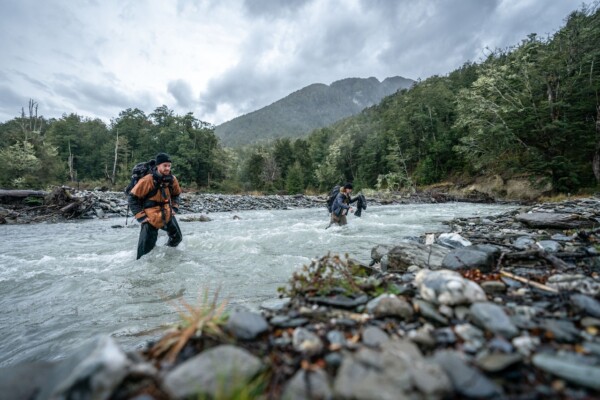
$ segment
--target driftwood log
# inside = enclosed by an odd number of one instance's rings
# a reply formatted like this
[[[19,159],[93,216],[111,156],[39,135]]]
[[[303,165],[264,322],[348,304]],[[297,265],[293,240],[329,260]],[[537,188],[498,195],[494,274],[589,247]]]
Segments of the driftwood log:
[[[78,218],[82,216],[93,207],[94,201],[92,196],[81,197],[75,196],[71,193],[71,188],[62,186],[64,187],[56,187],[50,192],[34,190],[8,190],[0,189],[0,203],[10,204],[13,211],[17,216],[24,212],[29,212],[34,211],[39,217],[35,220],[45,219],[49,219],[57,215],[67,219],[71,219]],[[28,201],[32,198],[38,199],[35,205]],[[43,200],[43,204],[40,204],[40,200]]]
[[[0,189],[0,198],[12,198],[23,199],[29,197],[38,197],[42,198],[48,195],[48,192],[43,191],[29,190],[10,190]]]

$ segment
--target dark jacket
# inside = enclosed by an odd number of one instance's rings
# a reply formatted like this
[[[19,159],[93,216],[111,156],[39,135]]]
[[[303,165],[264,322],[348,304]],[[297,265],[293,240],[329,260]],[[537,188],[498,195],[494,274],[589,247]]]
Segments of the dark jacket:
[[[340,216],[342,212],[342,210],[348,210],[349,208],[349,204],[357,200],[356,199],[352,200],[351,200],[349,195],[340,191],[337,196],[332,206],[332,211],[336,216]]]
[[[166,225],[174,215],[173,210],[176,212],[179,206],[179,196],[181,193],[181,189],[177,179],[173,174],[165,178],[156,172],[142,177],[130,192],[128,200],[129,205],[137,220],[141,222],[144,218],[148,218],[148,222],[154,227],[159,229]]]

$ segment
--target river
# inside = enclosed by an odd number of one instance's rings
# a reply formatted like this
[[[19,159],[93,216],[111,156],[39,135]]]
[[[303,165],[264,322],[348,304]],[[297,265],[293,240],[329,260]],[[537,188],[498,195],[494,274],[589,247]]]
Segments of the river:
[[[459,203],[383,206],[368,207],[361,218],[350,215],[348,226],[325,229],[329,221],[326,209],[307,209],[213,213],[210,222],[179,222],[185,239],[178,248],[165,247],[166,234],[160,231],[157,248],[139,260],[135,260],[139,225],[118,229],[112,226],[125,224],[124,218],[53,224],[15,225],[0,225],[0,367],[25,361],[59,359],[69,354],[86,340],[100,333],[110,334],[128,351],[161,334],[155,328],[178,322],[176,298],[195,304],[206,289],[212,294],[219,290],[219,299],[228,301],[229,306],[256,309],[263,301],[277,297],[277,288],[284,285],[296,269],[329,252],[350,256],[366,263],[370,262],[370,250],[376,244],[393,244],[404,237],[448,230],[443,222],[459,216],[491,215],[510,210],[512,206]]]

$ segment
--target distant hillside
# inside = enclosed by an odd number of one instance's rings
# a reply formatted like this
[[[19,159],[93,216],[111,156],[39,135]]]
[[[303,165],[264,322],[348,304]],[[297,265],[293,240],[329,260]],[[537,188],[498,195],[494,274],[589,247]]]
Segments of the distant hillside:
[[[334,82],[330,85],[320,84],[313,84],[301,89],[270,105],[217,126],[215,132],[225,146],[231,147],[258,142],[281,137],[301,137],[309,133],[314,129],[324,127],[346,117],[357,114],[364,109],[380,102],[384,97],[394,93],[400,89],[412,87],[415,81],[398,76],[387,78],[381,82],[373,77],[365,79],[359,78],[349,78]]]

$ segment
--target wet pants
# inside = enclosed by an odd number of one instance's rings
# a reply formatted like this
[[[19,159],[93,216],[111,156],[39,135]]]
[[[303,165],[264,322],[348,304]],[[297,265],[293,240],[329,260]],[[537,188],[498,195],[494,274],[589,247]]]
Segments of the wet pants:
[[[341,215],[339,216],[335,215],[335,213],[331,213],[331,218],[330,225],[335,224],[342,226],[347,224],[347,215],[346,217],[347,210],[342,210]]]
[[[148,253],[155,247],[158,236],[158,229],[146,222],[141,225],[140,235],[139,237],[137,255],[137,259]],[[182,241],[182,234],[176,219],[174,215],[167,224],[161,229],[166,230],[169,238],[166,246],[175,247]]]

